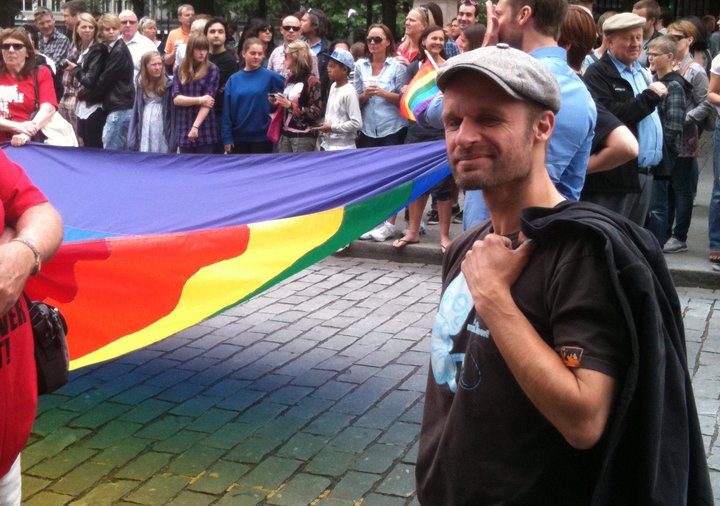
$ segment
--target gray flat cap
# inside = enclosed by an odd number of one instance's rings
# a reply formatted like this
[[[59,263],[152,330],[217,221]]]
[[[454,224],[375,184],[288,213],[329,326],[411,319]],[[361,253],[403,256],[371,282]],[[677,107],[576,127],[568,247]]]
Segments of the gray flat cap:
[[[645,24],[646,20],[645,18],[629,12],[624,12],[612,16],[605,20],[602,28],[604,33],[609,33],[629,29],[641,27]]]
[[[527,101],[534,101],[547,109],[557,113],[560,107],[560,93],[559,86],[553,74],[543,63],[524,52],[511,48],[506,43],[500,43],[495,46],[489,46],[462,53],[450,59],[439,69],[437,81],[438,86],[443,92],[451,77],[461,71],[474,71],[490,79],[512,97],[518,100]]]

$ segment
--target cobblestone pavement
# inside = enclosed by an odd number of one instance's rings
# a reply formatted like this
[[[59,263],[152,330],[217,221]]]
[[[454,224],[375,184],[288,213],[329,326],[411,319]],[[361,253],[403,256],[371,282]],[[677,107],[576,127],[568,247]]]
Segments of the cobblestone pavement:
[[[71,383],[57,394],[42,398],[33,434],[22,457],[25,505],[162,505],[259,505],[397,505],[414,504],[414,465],[428,362],[428,335],[434,316],[440,288],[440,266],[330,257],[254,299],[150,347],[105,364],[75,371]],[[682,288],[680,292],[685,314],[690,363],[717,499],[720,488],[720,450],[717,446],[720,370],[720,291]]]

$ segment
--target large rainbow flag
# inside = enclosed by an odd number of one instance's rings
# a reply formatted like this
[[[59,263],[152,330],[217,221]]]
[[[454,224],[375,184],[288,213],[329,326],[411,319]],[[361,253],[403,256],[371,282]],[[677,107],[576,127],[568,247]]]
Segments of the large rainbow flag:
[[[401,116],[412,121],[416,121],[413,111],[420,103],[436,95],[440,91],[436,84],[437,75],[437,71],[432,64],[429,59],[427,59],[410,82],[400,101],[400,112]]]
[[[221,156],[130,153],[33,145],[16,148],[2,146],[9,158],[20,164],[60,212],[65,224],[65,239],[59,251],[27,285],[29,297],[58,306],[67,319],[72,369],[111,359],[160,340],[247,299],[336,251],[428,190],[449,173],[443,142],[372,149],[283,155]]]

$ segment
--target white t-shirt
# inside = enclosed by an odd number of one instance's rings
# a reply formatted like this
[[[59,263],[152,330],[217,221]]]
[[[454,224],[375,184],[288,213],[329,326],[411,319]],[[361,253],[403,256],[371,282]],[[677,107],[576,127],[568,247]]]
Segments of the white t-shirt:
[[[338,88],[334,82],[330,88],[324,122],[329,123],[332,129],[330,133],[323,133],[321,148],[327,151],[356,148],[355,140],[362,127],[362,117],[357,93],[353,85],[349,82]]]

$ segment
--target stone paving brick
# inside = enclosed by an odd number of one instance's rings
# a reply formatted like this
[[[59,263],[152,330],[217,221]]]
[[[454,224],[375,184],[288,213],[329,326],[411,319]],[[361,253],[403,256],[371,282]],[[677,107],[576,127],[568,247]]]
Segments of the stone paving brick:
[[[76,497],[78,496],[100,481],[104,477],[109,474],[114,470],[114,466],[90,461],[75,467],[56,482],[49,489],[57,493],[69,495]]]
[[[306,474],[300,474],[295,476],[289,481],[285,487],[273,495],[269,495],[267,499],[268,504],[283,506],[294,506],[302,504],[309,504],[322,493],[330,485],[330,481],[323,477]]]
[[[27,501],[22,503],[25,506],[56,506],[64,505],[72,501],[73,497],[46,491],[42,491]]]
[[[46,488],[53,481],[48,479],[39,478],[27,475],[22,476],[22,500],[24,505],[28,498],[34,495],[40,491]],[[22,464],[24,465],[24,461]]]
[[[232,448],[242,441],[250,436],[257,428],[257,426],[245,423],[238,423],[232,422],[225,425],[203,440],[203,444],[217,448],[228,449]]]
[[[108,482],[100,484],[87,494],[77,500],[71,502],[69,506],[114,506],[118,503],[119,499],[138,486],[138,482],[121,480],[119,481]]]
[[[83,446],[89,448],[104,449],[115,445],[123,441],[137,433],[139,431],[144,430],[142,424],[117,420],[113,420],[94,433],[89,439],[83,442]]]
[[[271,393],[268,398],[268,402],[274,402],[280,404],[292,405],[300,401],[306,396],[312,393],[314,389],[311,387],[294,386],[290,385],[291,386],[285,386]]]
[[[146,384],[163,387],[170,387],[187,379],[194,374],[190,371],[186,371],[173,367],[168,369],[164,372],[148,380]]]
[[[365,499],[362,506],[405,506],[405,499],[398,497],[396,497],[378,494],[369,494]]]
[[[293,379],[291,375],[269,374],[260,379],[249,384],[248,388],[254,390],[259,390],[265,392],[271,392],[287,384]]]
[[[378,368],[382,368],[388,364],[396,359],[400,354],[381,350],[377,350],[370,353],[359,360],[355,363],[362,365],[370,366]]]
[[[23,451],[23,467],[27,466],[31,466],[30,461],[38,462],[46,457],[56,455],[66,448],[74,444],[91,432],[84,429],[73,429],[63,427],[53,432],[46,437],[34,443],[27,446]]]
[[[335,355],[334,351],[318,348],[314,348],[311,352],[297,355],[293,360],[276,371],[276,373],[296,377],[301,376],[307,371],[331,357]],[[317,346],[317,343],[313,343],[313,346]]]
[[[271,456],[258,465],[248,474],[240,478],[238,484],[247,487],[253,488],[258,487],[271,490],[277,488],[291,476],[300,466],[302,462],[292,459],[280,458]]]
[[[93,388],[68,401],[63,404],[63,409],[79,412],[85,412],[89,411],[108,398],[115,394],[114,392],[100,388]]]
[[[217,430],[229,421],[235,418],[238,414],[238,412],[214,408],[211,408],[199,416],[186,427],[191,430],[198,431],[207,433],[211,433]]]
[[[327,321],[321,320],[324,324],[311,327],[307,329],[301,336],[305,339],[318,342],[324,341],[338,333],[338,329],[326,325]]]
[[[278,440],[278,442],[286,441],[307,424],[307,420],[303,418],[299,418],[283,415],[267,422],[263,424],[255,431],[254,435],[258,437]]]
[[[302,334],[301,330],[294,328],[283,328],[267,336],[266,339],[269,341],[279,343],[286,343],[290,342]]]
[[[97,428],[106,423],[116,418],[130,409],[130,407],[126,405],[109,402],[103,402],[88,412],[73,419],[68,425],[92,429]]]
[[[344,430],[330,442],[329,446],[337,450],[353,452],[361,452],[381,434],[380,430],[352,426]]]
[[[234,322],[223,327],[214,329],[211,333],[212,336],[215,336],[232,338],[250,329],[253,326],[248,323],[241,320]],[[229,314],[231,312],[227,310],[225,314]]]
[[[196,418],[205,413],[222,399],[220,397],[216,397],[205,395],[196,395],[170,410],[170,413],[182,416],[188,416]]]
[[[79,416],[79,413],[60,409],[54,409],[41,414],[36,418],[32,429],[33,433],[43,436],[47,436],[55,430],[66,425],[71,420]]]
[[[321,387],[315,390],[315,391],[312,395],[321,399],[338,400],[342,398],[352,390],[358,386],[352,383],[333,381],[328,382]]]
[[[53,456],[30,468],[28,473],[34,476],[51,479],[57,479],[70,471],[95,455],[96,451],[85,448],[70,447],[65,449],[57,455]]]
[[[382,436],[379,440],[380,443],[399,445],[405,446],[414,441],[419,437],[420,425],[406,422],[396,422],[384,431]]]
[[[125,404],[134,406],[147,399],[153,397],[159,393],[162,392],[163,388],[158,386],[144,385],[140,385],[115,396],[110,399],[113,402]]]
[[[419,441],[417,441],[403,457],[402,462],[414,465],[416,461],[419,448]]]
[[[224,458],[232,461],[256,464],[262,461],[264,457],[269,454],[282,443],[282,440],[276,438],[260,437],[253,435],[244,440],[236,446],[230,451],[225,454]]]
[[[345,474],[338,484],[334,486],[328,498],[343,501],[351,501],[353,505],[362,501],[368,491],[381,479],[380,475],[352,471]],[[366,501],[362,504],[368,504]]]
[[[301,374],[292,380],[291,384],[295,385],[317,387],[321,386],[328,382],[331,378],[335,377],[337,373],[332,371],[312,369],[310,370],[306,370]]]
[[[160,452],[178,454],[185,452],[208,437],[206,433],[188,429],[186,430],[182,430],[171,437],[157,442],[152,445],[153,450]],[[141,440],[139,441],[145,441],[146,444],[151,444],[151,441]],[[191,428],[191,424],[187,427]]]
[[[338,381],[357,383],[363,383],[370,378],[379,372],[380,368],[360,365],[354,365],[337,378]]]
[[[355,418],[354,415],[330,411],[323,416],[318,418],[306,427],[304,429],[305,432],[321,435],[333,435],[337,434],[342,430],[349,425],[351,421]]]
[[[398,383],[398,379],[373,377],[370,378],[352,392],[344,397],[335,405],[334,410],[344,412],[356,414],[362,414],[374,404],[377,400],[381,398]]]
[[[352,464],[357,456],[355,453],[329,448],[326,448],[315,456],[305,467],[305,471],[316,474],[334,477],[339,477],[345,474]]]
[[[350,367],[351,367],[354,362],[352,358],[347,356],[335,355],[314,367],[321,370],[328,370],[337,372],[344,371]]]
[[[127,499],[132,502],[148,505],[167,504],[188,484],[188,479],[184,477],[163,474],[154,476],[137,490],[128,495]]]
[[[86,375],[77,379],[73,379],[54,394],[43,397],[43,404],[49,404],[53,398],[60,399],[64,403],[70,398],[76,397],[82,393],[103,384],[101,380],[96,379]]]
[[[175,385],[162,391],[155,396],[157,399],[174,403],[179,403],[191,398],[206,389],[206,386],[186,381]]]
[[[214,502],[218,499],[213,496],[201,493],[197,493],[188,491],[182,491],[180,494],[172,499],[173,506],[205,506]]]
[[[237,420],[239,422],[257,426],[262,425],[275,418],[288,408],[284,405],[272,403],[262,400],[264,401],[245,411]]]
[[[148,445],[149,441],[136,438],[129,438],[122,441],[118,445],[109,447],[99,453],[93,457],[92,461],[100,464],[104,464],[118,467],[125,464],[142,453]]]
[[[175,404],[171,402],[162,401],[158,399],[147,399],[139,404],[119,418],[129,422],[148,423],[162,415],[167,411],[175,406]]]
[[[163,373],[165,371],[178,366],[179,362],[161,357],[142,364],[137,367],[134,372],[148,375],[149,376],[156,376]],[[187,343],[188,346],[195,345],[195,341],[191,343]],[[163,343],[169,340],[164,340],[160,342]]]
[[[183,475],[193,477],[204,471],[218,461],[225,452],[224,450],[201,445],[196,445],[184,452],[177,458],[172,460],[168,466],[167,470],[174,474]]]
[[[369,447],[356,459],[353,468],[359,471],[370,473],[381,474],[385,473],[402,454],[406,452],[404,446],[385,444],[374,444]]]
[[[121,479],[127,479],[145,481],[153,476],[162,469],[166,467],[168,463],[174,455],[156,452],[152,451],[141,455],[136,459],[132,461],[127,465],[123,467],[116,473],[115,477]]]
[[[301,432],[291,437],[288,442],[279,449],[277,453],[278,456],[292,458],[304,461],[308,461],[325,447],[329,440],[328,436],[315,435],[308,433]]]
[[[216,407],[233,411],[243,411],[267,395],[265,392],[258,391],[254,391],[247,389],[243,389],[231,395],[218,403]]]
[[[271,372],[275,369],[276,365],[269,364],[258,361],[238,370],[232,374],[233,378],[248,380],[256,380]],[[288,378],[289,381],[292,378]]]
[[[173,415],[165,415],[148,425],[146,425],[135,434],[138,437],[150,439],[163,440],[173,436],[180,430],[187,426],[192,420],[187,417],[181,417]]]
[[[188,488],[195,491],[218,495],[225,491],[242,476],[248,472],[251,468],[249,465],[233,462],[226,460],[219,460],[210,466],[207,471],[192,481]]]
[[[322,342],[320,345],[322,348],[326,348],[332,350],[338,351],[342,350],[351,345],[355,343],[357,339],[353,337],[344,335],[338,334]]]
[[[415,492],[415,470],[414,466],[403,464],[398,464],[393,468],[389,474],[376,489],[377,492],[404,497],[409,497]]]

